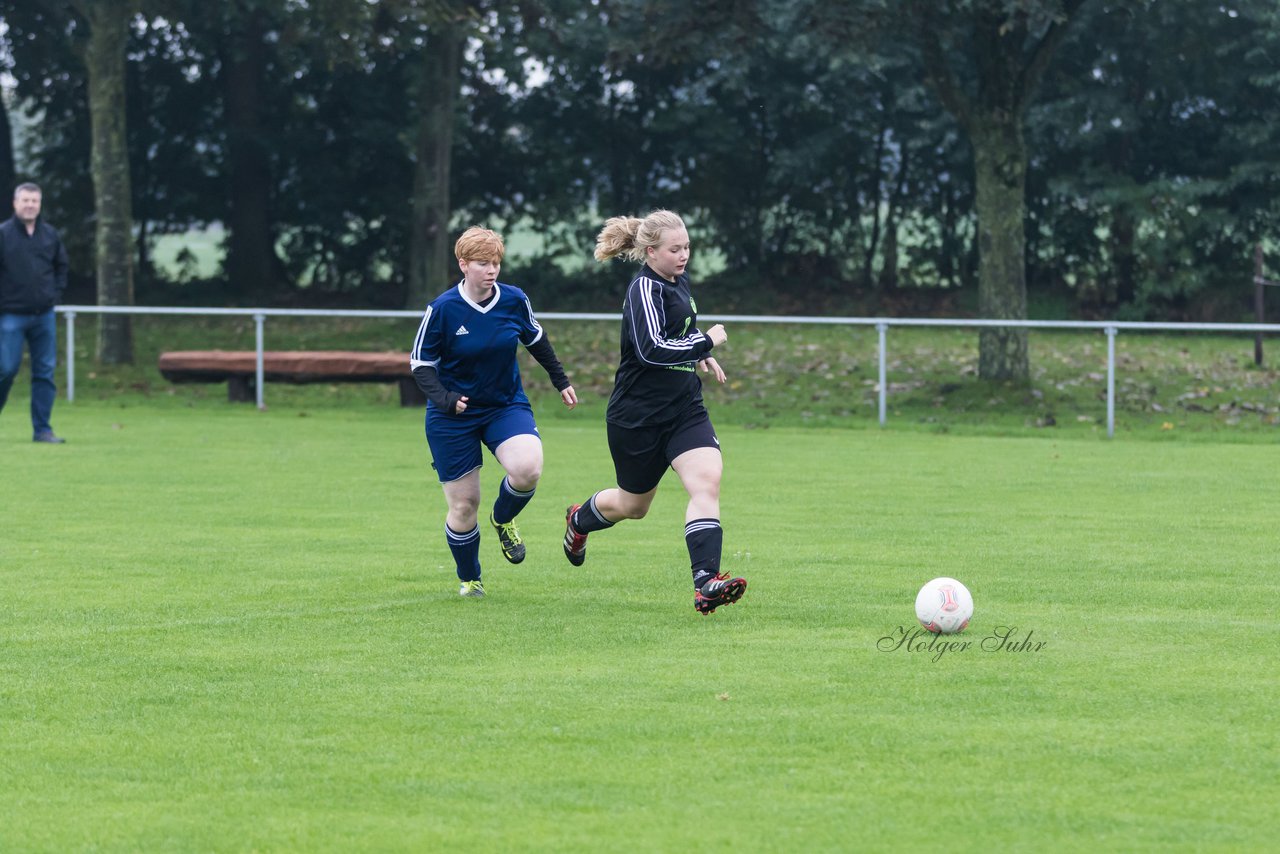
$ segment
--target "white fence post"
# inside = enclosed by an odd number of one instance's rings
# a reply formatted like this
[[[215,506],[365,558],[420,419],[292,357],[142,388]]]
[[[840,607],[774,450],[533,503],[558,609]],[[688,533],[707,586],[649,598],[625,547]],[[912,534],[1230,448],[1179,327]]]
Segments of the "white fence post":
[[[66,355],[67,367],[66,394],[68,403],[74,401],[75,381],[75,323],[76,311],[66,311]]]
[[[878,410],[879,425],[884,428],[887,418],[887,369],[886,365],[887,357],[887,347],[886,343],[888,324],[880,320],[876,325],[878,336]]]
[[[1113,438],[1114,432],[1115,386],[1115,340],[1118,330],[1115,326],[1106,326],[1105,331],[1107,338],[1107,369],[1106,414],[1107,434],[1108,438]]]
[[[253,317],[255,322],[256,362],[255,389],[256,405],[259,410],[265,410],[264,397],[264,329],[265,315],[261,313],[255,313]]]

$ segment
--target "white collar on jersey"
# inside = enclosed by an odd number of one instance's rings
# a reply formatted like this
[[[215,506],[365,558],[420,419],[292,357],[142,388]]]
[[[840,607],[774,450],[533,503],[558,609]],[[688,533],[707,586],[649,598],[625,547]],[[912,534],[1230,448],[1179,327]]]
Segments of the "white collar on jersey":
[[[500,295],[500,286],[496,281],[494,287],[493,296],[487,304],[482,306],[471,299],[468,295],[464,288],[465,280],[461,280],[457,286],[458,291],[461,296],[472,308],[481,313],[486,313],[497,305]]]

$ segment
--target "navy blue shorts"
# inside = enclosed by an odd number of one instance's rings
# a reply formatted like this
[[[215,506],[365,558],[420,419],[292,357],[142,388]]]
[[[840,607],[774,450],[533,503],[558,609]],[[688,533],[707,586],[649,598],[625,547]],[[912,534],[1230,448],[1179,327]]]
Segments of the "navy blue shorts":
[[[706,409],[700,404],[669,424],[632,428],[626,428],[607,423],[607,435],[618,486],[629,493],[644,494],[657,487],[673,460],[687,451],[703,447],[719,448],[719,442]]]
[[[437,472],[440,482],[445,483],[456,480],[482,465],[481,442],[493,453],[505,440],[517,435],[527,434],[538,435],[531,407],[526,403],[514,403],[500,407],[471,407],[459,416],[444,415],[433,407],[427,407],[425,430],[433,461],[432,466]]]

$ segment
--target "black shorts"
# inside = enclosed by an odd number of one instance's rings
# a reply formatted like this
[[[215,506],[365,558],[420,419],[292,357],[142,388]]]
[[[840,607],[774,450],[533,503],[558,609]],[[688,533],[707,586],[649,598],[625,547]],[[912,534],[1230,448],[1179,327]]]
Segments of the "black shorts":
[[[617,483],[621,489],[634,494],[645,494],[656,487],[675,458],[690,450],[704,447],[719,448],[719,443],[706,409],[700,404],[669,424],[632,428],[628,428],[607,424],[608,443],[615,468]]]

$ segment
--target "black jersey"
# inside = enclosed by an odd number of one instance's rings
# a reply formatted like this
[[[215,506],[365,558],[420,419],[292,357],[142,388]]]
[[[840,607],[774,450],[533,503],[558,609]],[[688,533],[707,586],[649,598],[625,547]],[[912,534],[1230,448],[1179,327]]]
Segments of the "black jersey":
[[[697,327],[696,307],[691,296],[688,276],[682,273],[674,283],[669,282],[644,265],[630,284],[624,301],[619,365],[606,416],[609,423],[628,428],[647,426],[671,422],[691,407],[702,403],[701,381],[696,372],[696,363],[708,354],[714,345]]]

